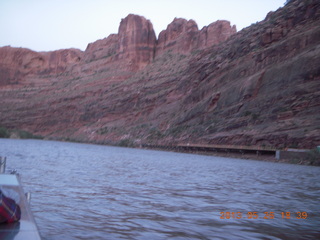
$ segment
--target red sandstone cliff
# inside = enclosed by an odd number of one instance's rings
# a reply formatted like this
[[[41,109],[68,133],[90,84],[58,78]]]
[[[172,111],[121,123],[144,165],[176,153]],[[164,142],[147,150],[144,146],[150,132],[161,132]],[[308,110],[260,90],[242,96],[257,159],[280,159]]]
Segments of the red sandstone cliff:
[[[35,52],[28,49],[5,47],[0,48],[0,85],[15,84],[23,82],[30,76],[49,75],[55,75],[60,74],[66,71],[68,66],[78,63],[82,57],[82,51],[75,49],[69,49],[61,50],[50,52]]]
[[[218,21],[199,31],[194,21],[190,20],[176,19],[161,33],[157,42],[151,23],[143,17],[131,15],[121,21],[118,33],[89,44],[85,52],[77,50],[61,50],[54,52],[38,53],[25,49],[5,47],[0,48],[0,126],[23,129],[50,138],[113,143],[128,141],[135,144],[148,143],[168,144],[173,143],[202,143],[252,145],[276,147],[292,147],[311,148],[320,144],[320,104],[320,74],[319,67],[320,19],[319,2],[315,0],[297,1],[292,0],[287,6],[267,15],[265,20],[236,33],[227,21]]]
[[[190,53],[193,49],[197,48],[198,42],[198,27],[194,20],[190,20],[188,21],[184,19],[179,18],[175,18],[172,23],[168,25],[167,29],[160,32],[158,42],[156,54],[160,55],[164,52],[169,50],[173,50],[174,52],[185,53]]]
[[[152,61],[154,57],[154,51],[156,43],[156,37],[151,22],[143,17],[131,14],[124,19],[123,18],[120,24],[118,34],[113,34],[106,38],[89,44],[85,52],[85,58],[87,62],[95,61],[99,59],[105,59],[104,64],[120,60],[122,63],[126,63],[125,67],[133,71],[136,71],[144,67]]]
[[[130,14],[126,18],[121,21],[119,29],[119,59],[128,59],[132,64],[137,66],[137,69],[140,69],[148,64],[153,60],[154,56],[154,50],[156,43],[156,38],[151,21],[147,20],[142,17]]]
[[[236,27],[234,24],[231,28],[229,21],[217,21],[201,29],[199,39],[199,47],[202,48],[210,47],[219,43],[225,41],[230,37],[237,32]]]
[[[74,72],[74,74],[85,75],[95,74],[107,65],[114,66],[117,70],[112,77],[116,77],[120,72],[129,71],[129,73],[119,78],[121,80],[128,77],[128,74],[135,72],[143,68],[154,60],[155,56],[171,50],[178,53],[189,53],[193,50],[200,49],[217,44],[227,39],[236,32],[235,27],[231,27],[229,22],[225,21],[218,21],[213,23],[199,31],[196,23],[192,20],[176,19],[169,25],[167,29],[161,32],[157,41],[153,28],[152,23],[148,20],[141,16],[129,14],[126,18],[122,19],[117,34],[112,34],[106,38],[89,44],[85,52],[75,49],[67,49],[49,52],[35,52],[28,49],[6,47],[0,48],[0,84],[18,83],[33,75],[38,76],[44,75],[56,76],[62,73],[67,73]]]
[[[236,26],[231,27],[230,22],[226,21],[219,21],[212,23],[208,26],[204,27],[200,32],[196,23],[196,22],[192,20],[187,21],[187,20],[179,18],[175,18],[172,23],[168,25],[167,29],[160,32],[157,46],[156,55],[159,56],[164,52],[169,50],[174,52],[181,53],[189,53],[194,50],[198,50],[215,45],[228,39],[232,35],[236,33]]]

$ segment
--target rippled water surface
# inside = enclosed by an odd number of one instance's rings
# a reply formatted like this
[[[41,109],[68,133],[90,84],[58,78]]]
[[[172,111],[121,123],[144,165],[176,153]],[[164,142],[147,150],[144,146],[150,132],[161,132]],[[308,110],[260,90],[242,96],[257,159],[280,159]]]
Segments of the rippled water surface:
[[[320,194],[320,167],[314,167],[196,155],[103,146],[49,141],[0,139],[0,156],[7,156],[7,168],[15,168],[20,172],[25,191],[32,192],[32,208],[43,240],[78,239],[250,239],[320,239],[320,216],[319,212]],[[309,217],[299,219],[297,212],[306,212]],[[281,212],[291,212],[290,219],[283,218]],[[274,219],[264,212],[274,212]],[[227,212],[235,212],[228,220]]]

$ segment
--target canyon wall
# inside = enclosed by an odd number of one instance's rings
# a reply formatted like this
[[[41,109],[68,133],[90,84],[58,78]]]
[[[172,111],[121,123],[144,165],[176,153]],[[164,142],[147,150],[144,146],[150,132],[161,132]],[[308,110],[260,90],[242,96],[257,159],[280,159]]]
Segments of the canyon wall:
[[[50,139],[61,139],[112,144],[126,143],[139,146],[141,144],[161,144],[165,145],[181,143],[224,144],[271,147],[276,148],[294,147],[299,148],[312,148],[320,144],[320,53],[320,13],[319,2],[315,0],[293,0],[282,8],[268,14],[264,20],[238,32],[228,21],[218,21],[199,30],[195,21],[176,18],[156,39],[151,22],[143,17],[131,14],[121,21],[118,33],[90,44],[84,52],[74,49],[59,50],[52,52],[35,52],[27,49],[6,47],[0,48],[0,126],[10,129],[22,129]]]

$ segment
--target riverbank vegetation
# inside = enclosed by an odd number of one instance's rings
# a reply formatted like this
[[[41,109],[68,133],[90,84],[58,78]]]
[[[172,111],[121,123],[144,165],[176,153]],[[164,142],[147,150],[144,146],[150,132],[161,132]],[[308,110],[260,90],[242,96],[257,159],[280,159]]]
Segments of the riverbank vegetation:
[[[35,135],[27,131],[19,129],[9,129],[5,127],[0,126],[0,138],[5,138],[22,139],[43,139],[43,137],[38,135]]]

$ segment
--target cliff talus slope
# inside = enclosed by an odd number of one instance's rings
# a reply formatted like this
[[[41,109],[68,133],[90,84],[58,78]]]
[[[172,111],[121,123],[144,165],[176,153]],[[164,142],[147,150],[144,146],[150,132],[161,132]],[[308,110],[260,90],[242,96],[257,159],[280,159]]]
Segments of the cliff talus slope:
[[[313,0],[292,1],[284,7],[267,15],[266,19],[239,32],[226,21],[218,21],[200,30],[194,21],[177,18],[156,39],[151,22],[140,16],[130,15],[121,21],[118,33],[90,44],[85,51],[70,49],[44,53],[39,53],[26,49],[6,47],[0,48],[0,126],[23,129],[52,139],[70,139],[103,143],[162,144],[190,143],[246,145],[282,148],[287,147],[312,148],[320,144],[320,14],[319,1]]]

